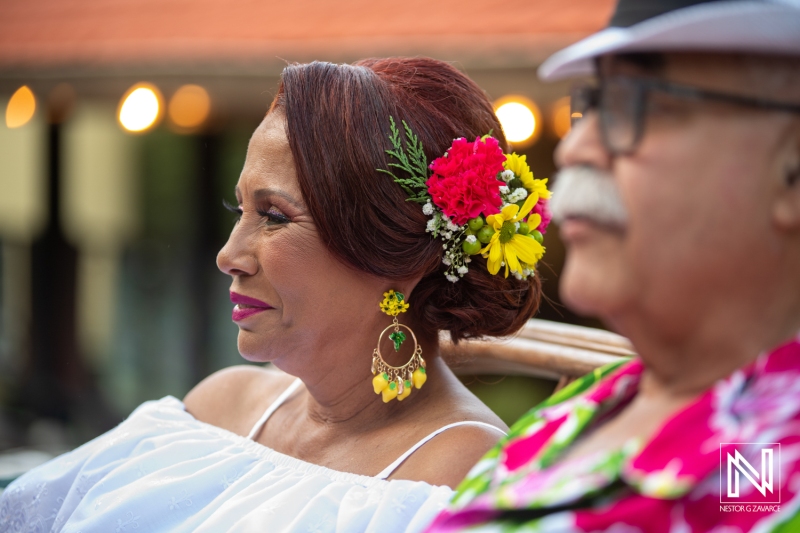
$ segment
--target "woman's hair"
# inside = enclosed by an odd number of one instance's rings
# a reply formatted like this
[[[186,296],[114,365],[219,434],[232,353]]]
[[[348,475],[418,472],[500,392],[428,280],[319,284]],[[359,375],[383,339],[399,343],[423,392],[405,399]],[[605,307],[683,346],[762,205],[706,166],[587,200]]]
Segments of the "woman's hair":
[[[391,115],[400,127],[404,120],[420,139],[429,162],[443,155],[455,138],[464,137],[471,140],[491,132],[507,152],[503,131],[484,92],[461,72],[446,63],[428,58],[367,59],[349,66],[320,62],[291,65],[284,69],[279,89],[271,110],[279,109],[285,116],[288,136],[302,193],[323,242],[336,257],[353,268],[380,277],[399,280],[421,278],[409,300],[411,310],[429,334],[447,329],[454,342],[467,338],[508,335],[518,330],[537,311],[542,290],[538,275],[525,280],[489,274],[483,257],[473,256],[468,273],[455,284],[445,279],[442,242],[426,232],[427,217],[418,203],[408,202],[405,191],[388,175],[376,169],[389,169],[390,158],[384,150],[391,149],[389,137]]]

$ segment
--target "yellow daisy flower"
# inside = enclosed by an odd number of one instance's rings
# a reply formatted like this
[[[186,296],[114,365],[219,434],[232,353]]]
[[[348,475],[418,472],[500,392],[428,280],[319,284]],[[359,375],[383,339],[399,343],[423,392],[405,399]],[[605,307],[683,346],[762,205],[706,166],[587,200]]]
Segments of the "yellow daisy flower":
[[[504,168],[511,171],[521,180],[524,187],[530,195],[534,195],[538,198],[549,199],[551,194],[546,185],[548,179],[535,179],[531,170],[526,161],[526,155],[520,155],[514,153],[507,155],[504,164]]]
[[[496,230],[489,243],[480,252],[484,258],[488,258],[487,267],[491,274],[498,274],[503,260],[505,263],[505,277],[508,277],[509,271],[522,273],[526,266],[533,267],[544,254],[544,247],[531,236],[516,234],[516,223],[522,220],[526,217],[539,199],[533,194],[528,196],[522,208],[515,204],[508,205],[502,209],[501,213],[487,216],[485,222]],[[528,219],[533,223],[539,215],[535,214]]]

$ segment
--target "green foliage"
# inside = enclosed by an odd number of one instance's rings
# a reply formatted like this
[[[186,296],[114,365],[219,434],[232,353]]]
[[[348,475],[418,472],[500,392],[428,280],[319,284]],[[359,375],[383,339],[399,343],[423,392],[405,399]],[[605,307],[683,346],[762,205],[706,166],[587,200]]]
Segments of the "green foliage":
[[[393,150],[386,150],[387,154],[395,158],[398,162],[389,163],[389,167],[395,168],[405,172],[411,177],[407,178],[401,178],[395,175],[391,170],[383,169],[377,169],[378,171],[392,176],[393,180],[400,185],[409,196],[407,200],[423,204],[430,199],[425,182],[428,178],[428,163],[421,143],[406,122],[402,120],[405,140],[405,149],[401,137],[401,133],[396,126],[394,118],[390,115],[390,132],[389,139],[393,146]]]

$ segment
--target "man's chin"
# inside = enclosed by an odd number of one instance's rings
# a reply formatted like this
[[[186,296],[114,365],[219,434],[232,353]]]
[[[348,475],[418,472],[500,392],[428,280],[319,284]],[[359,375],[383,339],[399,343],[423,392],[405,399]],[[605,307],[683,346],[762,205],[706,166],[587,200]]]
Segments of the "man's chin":
[[[566,261],[560,277],[560,299],[567,307],[577,314],[602,318],[610,316],[616,309],[623,305],[630,288],[625,271],[618,239],[608,236],[597,240],[577,241],[569,246]]]

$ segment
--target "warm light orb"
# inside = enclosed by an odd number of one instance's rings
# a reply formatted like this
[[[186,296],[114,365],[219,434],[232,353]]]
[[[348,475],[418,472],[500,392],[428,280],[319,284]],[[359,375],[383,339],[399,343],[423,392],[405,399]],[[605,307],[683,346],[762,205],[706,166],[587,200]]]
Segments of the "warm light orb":
[[[559,99],[553,104],[552,119],[554,131],[559,138],[563,138],[570,130],[572,121],[571,110],[570,97],[566,96]]]
[[[30,88],[26,86],[22,86],[14,93],[8,103],[6,111],[6,124],[8,128],[17,128],[22,126],[29,122],[34,114],[36,106],[35,98]]]
[[[532,144],[539,136],[540,114],[537,106],[525,97],[513,95],[504,97],[494,103],[495,112],[500,122],[507,140],[513,143],[524,144]]]
[[[124,129],[131,132],[143,132],[156,124],[161,115],[161,94],[155,86],[145,83],[141,83],[131,87],[123,97],[118,113],[119,121]]]
[[[171,121],[177,126],[184,129],[192,129],[201,125],[207,118],[210,112],[210,98],[206,90],[201,86],[189,84],[179,88],[172,97],[169,103],[168,113]]]

